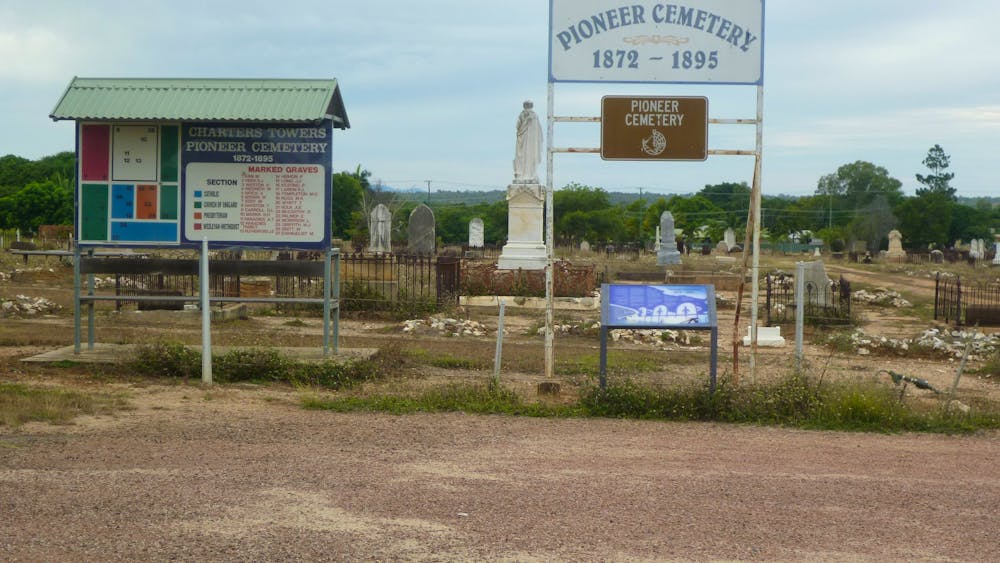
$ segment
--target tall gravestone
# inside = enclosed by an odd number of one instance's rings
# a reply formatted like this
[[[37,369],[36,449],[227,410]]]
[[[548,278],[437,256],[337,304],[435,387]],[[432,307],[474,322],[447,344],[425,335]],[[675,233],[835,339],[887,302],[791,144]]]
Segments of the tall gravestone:
[[[994,254],[995,252],[994,258],[992,262],[993,265],[1000,265],[1000,235],[995,235],[995,245]]]
[[[734,230],[730,227],[725,230],[724,235],[724,241],[727,247],[726,250],[728,252],[732,250],[736,245],[736,235]]]
[[[435,218],[432,210],[425,204],[420,204],[410,214],[408,226],[408,252],[415,254],[434,254],[436,243]]]
[[[972,239],[970,243],[969,257],[977,260],[982,258],[982,253],[980,248],[978,239]]]
[[[498,269],[514,269],[537,270],[544,269],[547,263],[547,255],[543,232],[545,195],[546,187],[540,184],[537,173],[537,168],[541,161],[542,133],[541,125],[530,101],[525,101],[516,125],[516,137],[513,181],[507,188],[508,214],[508,240],[502,251],[498,264]]]
[[[369,219],[369,251],[373,253],[387,253],[391,252],[391,222],[392,214],[385,205],[380,203],[371,211]]]
[[[886,258],[892,260],[901,260],[906,258],[906,253],[902,247],[902,236],[900,232],[894,229],[888,233],[888,248]]]
[[[681,263],[681,255],[677,248],[673,217],[670,211],[665,211],[661,214],[660,221],[661,242],[657,255],[657,265],[672,265]]]
[[[477,249],[482,249],[485,245],[485,230],[483,220],[477,217],[472,219],[469,224],[469,235],[468,244],[470,248]]]

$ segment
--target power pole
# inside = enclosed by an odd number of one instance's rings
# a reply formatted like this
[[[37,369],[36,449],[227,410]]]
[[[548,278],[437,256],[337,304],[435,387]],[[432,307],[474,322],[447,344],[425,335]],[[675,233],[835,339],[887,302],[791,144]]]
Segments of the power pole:
[[[431,194],[431,180],[424,180],[427,184],[427,199],[426,201],[429,205]]]

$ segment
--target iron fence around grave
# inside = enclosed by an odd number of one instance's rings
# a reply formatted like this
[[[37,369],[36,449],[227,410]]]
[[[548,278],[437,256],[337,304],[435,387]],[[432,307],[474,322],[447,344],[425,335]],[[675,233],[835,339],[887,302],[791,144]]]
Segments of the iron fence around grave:
[[[939,273],[936,277],[934,309],[934,319],[960,326],[964,325],[993,326],[1000,326],[1000,282],[978,283],[963,283],[959,276],[943,276]]]
[[[842,275],[839,279],[828,284],[816,284],[809,281],[805,282],[804,307],[805,323],[819,325],[839,325],[852,323],[851,298],[851,285]],[[794,276],[786,274],[768,274],[761,281],[765,290],[765,317],[767,326],[794,323],[796,308]]]
[[[368,255],[358,253],[341,256],[341,305],[343,310],[398,311],[428,312],[457,303],[460,288],[461,268],[461,257],[403,254]]]

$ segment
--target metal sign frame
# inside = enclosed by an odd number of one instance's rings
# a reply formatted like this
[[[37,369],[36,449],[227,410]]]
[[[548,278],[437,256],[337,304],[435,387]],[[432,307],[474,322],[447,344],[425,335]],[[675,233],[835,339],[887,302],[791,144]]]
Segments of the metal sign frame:
[[[625,284],[601,284],[600,387],[605,391],[607,383],[607,344],[609,331],[613,329],[672,329],[709,331],[711,335],[710,342],[710,391],[714,392],[717,385],[718,327],[714,285],[659,284],[653,285]]]
[[[754,150],[736,149],[708,149],[708,156],[754,156],[754,164],[750,209],[747,225],[747,235],[752,238],[752,245],[744,248],[743,271],[747,271],[747,262],[752,260],[751,317],[750,333],[752,350],[749,363],[751,380],[755,378],[758,335],[757,331],[759,287],[760,224],[762,160],[763,156],[763,93],[764,0],[702,0],[714,6],[727,3],[760,3],[760,76],[753,82],[689,81],[684,83],[731,84],[756,85],[756,118],[719,119],[709,117],[709,125],[754,125],[757,131]],[[556,147],[553,141],[556,122],[580,123],[584,122],[599,123],[602,118],[587,116],[555,116],[555,83],[560,82],[651,82],[626,80],[614,77],[604,77],[570,80],[554,77],[552,71],[553,17],[555,2],[578,2],[578,0],[550,0],[550,14],[549,37],[550,51],[547,104],[546,166],[546,250],[547,254],[546,283],[545,377],[552,378],[554,374],[554,276],[554,226],[553,202],[554,154],[559,153],[600,153],[601,148],[585,147]],[[734,381],[738,383],[738,340],[739,308],[734,323]],[[585,0],[589,6],[601,4],[611,12],[619,7],[609,0]],[[670,80],[654,80],[655,83],[677,83]],[[741,284],[738,302],[743,297]]]

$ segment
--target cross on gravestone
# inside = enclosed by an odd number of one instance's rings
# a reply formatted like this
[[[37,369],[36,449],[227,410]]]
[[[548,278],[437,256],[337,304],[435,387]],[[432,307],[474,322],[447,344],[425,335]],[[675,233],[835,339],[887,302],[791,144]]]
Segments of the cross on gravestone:
[[[371,211],[369,221],[369,251],[373,253],[387,253],[391,252],[391,219],[392,215],[387,206],[380,203]]]
[[[432,210],[425,204],[420,204],[410,214],[408,226],[408,252],[416,254],[430,254],[434,253],[436,246],[435,217]]]

